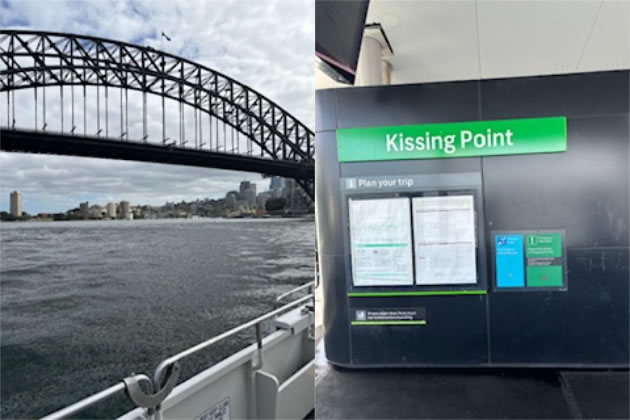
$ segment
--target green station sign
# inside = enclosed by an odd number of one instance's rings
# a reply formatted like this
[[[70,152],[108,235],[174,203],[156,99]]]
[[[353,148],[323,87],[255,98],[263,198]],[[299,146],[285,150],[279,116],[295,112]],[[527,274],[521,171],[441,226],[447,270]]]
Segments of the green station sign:
[[[339,162],[348,162],[469,157],[540,153],[563,152],[567,150],[567,126],[566,117],[535,118],[414,125],[337,129],[337,138],[338,158]]]

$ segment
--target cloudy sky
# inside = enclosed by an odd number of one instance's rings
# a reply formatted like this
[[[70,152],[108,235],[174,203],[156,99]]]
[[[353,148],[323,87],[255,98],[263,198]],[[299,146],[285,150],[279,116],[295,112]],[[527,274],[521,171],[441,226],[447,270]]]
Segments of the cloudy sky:
[[[0,0],[0,26],[4,28],[46,30],[98,36],[149,46],[191,59],[230,76],[267,96],[311,128],[314,122],[313,58],[314,42],[314,2],[298,0],[90,0],[71,1],[53,0]],[[162,204],[167,201],[175,201],[222,197],[228,190],[237,189],[241,180],[257,181],[259,191],[268,187],[268,181],[257,174],[113,160],[0,152],[0,209],[8,211],[10,190],[22,191],[24,211],[31,213],[66,210],[77,206],[80,201],[103,204],[110,201],[128,200],[133,204]],[[26,92],[16,95],[17,115],[30,122],[31,126],[19,120],[16,125],[31,128],[33,119],[28,115]],[[0,116],[6,114],[6,96],[0,93]],[[130,109],[141,106],[130,96]],[[171,38],[171,43],[160,39],[162,31]],[[116,122],[116,115],[110,115],[111,120]]]

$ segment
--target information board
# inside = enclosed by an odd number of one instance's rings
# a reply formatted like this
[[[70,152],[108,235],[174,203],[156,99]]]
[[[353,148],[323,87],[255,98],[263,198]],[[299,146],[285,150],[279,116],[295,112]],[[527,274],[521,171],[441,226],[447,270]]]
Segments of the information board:
[[[526,290],[545,288],[554,288],[566,290],[565,267],[566,261],[563,240],[563,231],[542,231],[520,230],[522,231],[493,232],[494,239],[496,288],[501,289],[512,288]]]
[[[353,285],[358,286],[388,286],[413,285],[413,261],[412,252],[410,207],[408,198],[383,198],[381,199],[349,199],[350,238],[351,240]]]
[[[423,285],[476,284],[477,279],[475,236],[474,200],[472,195],[455,196],[413,197],[414,243],[416,269],[416,285]]]

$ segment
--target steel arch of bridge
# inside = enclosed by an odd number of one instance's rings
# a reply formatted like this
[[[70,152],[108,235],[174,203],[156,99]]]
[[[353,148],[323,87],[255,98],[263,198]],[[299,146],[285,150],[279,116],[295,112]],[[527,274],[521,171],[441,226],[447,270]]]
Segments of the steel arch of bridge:
[[[187,59],[146,47],[102,38],[54,32],[11,30],[0,30],[0,92],[7,92],[7,118],[3,136],[2,149],[9,150],[4,145],[9,138],[19,142],[28,136],[16,126],[14,91],[33,88],[37,99],[37,88],[60,86],[62,106],[63,107],[63,86],[72,86],[72,118],[70,130],[65,129],[61,110],[61,133],[50,134],[50,137],[61,136],[77,145],[83,139],[92,141],[94,148],[104,144],[100,128],[96,135],[87,135],[85,121],[83,136],[75,132],[74,86],[83,86],[85,111],[85,86],[100,88],[118,88],[121,92],[121,134],[114,140],[129,141],[128,100],[123,108],[123,91],[126,99],[128,90],[142,91],[143,103],[142,142],[147,143],[147,94],[154,94],[162,98],[162,145],[172,151],[186,146],[186,138],[183,105],[194,108],[195,149],[186,148],[186,153],[211,154],[216,163],[223,155],[242,155],[242,164],[254,163],[255,171],[294,177],[312,197],[314,134],[300,121],[266,97],[245,85],[225,75]],[[180,103],[180,144],[169,144],[166,136],[165,97]],[[259,152],[253,155],[253,147],[242,152],[234,149],[234,133],[232,133],[232,150],[228,152],[225,142],[225,125],[236,131],[238,140],[239,133],[258,146]],[[35,110],[36,132],[33,137],[41,137],[46,128],[46,102],[44,97],[43,117],[44,127],[39,131],[37,124],[37,103]],[[208,115],[207,133],[210,143],[203,143],[203,128],[200,114]],[[218,121],[224,125],[223,151],[219,143]],[[275,161],[282,166],[280,171],[270,165],[268,171],[261,161]],[[213,149],[213,136],[212,118],[216,119],[216,144]],[[101,128],[101,114],[97,111],[97,126]],[[127,128],[123,130],[123,111]],[[203,160],[203,156],[197,156],[197,161]],[[207,150],[203,149],[204,144],[209,144]],[[101,104],[97,98],[97,109]]]

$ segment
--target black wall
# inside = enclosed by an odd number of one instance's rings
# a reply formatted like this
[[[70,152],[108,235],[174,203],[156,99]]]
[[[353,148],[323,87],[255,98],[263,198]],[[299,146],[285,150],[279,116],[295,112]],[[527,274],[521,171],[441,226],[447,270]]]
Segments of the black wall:
[[[323,282],[326,353],[331,362],[346,366],[438,365],[500,365],[629,366],[629,282],[630,196],[629,71],[619,71],[538,77],[329,90],[316,92],[316,206],[321,278]],[[418,173],[479,171],[482,180],[486,266],[492,267],[491,232],[533,229],[565,229],[568,287],[566,291],[493,292],[492,270],[487,269],[487,296],[442,296],[378,298],[347,298],[349,270],[343,198],[339,177]],[[336,129],[341,128],[541,117],[567,116],[567,152],[561,153],[471,158],[338,164],[336,150]],[[431,328],[387,327],[351,328],[347,308],[357,305],[356,300],[361,299],[361,305],[381,305],[384,298],[389,306],[423,306],[436,317]]]

